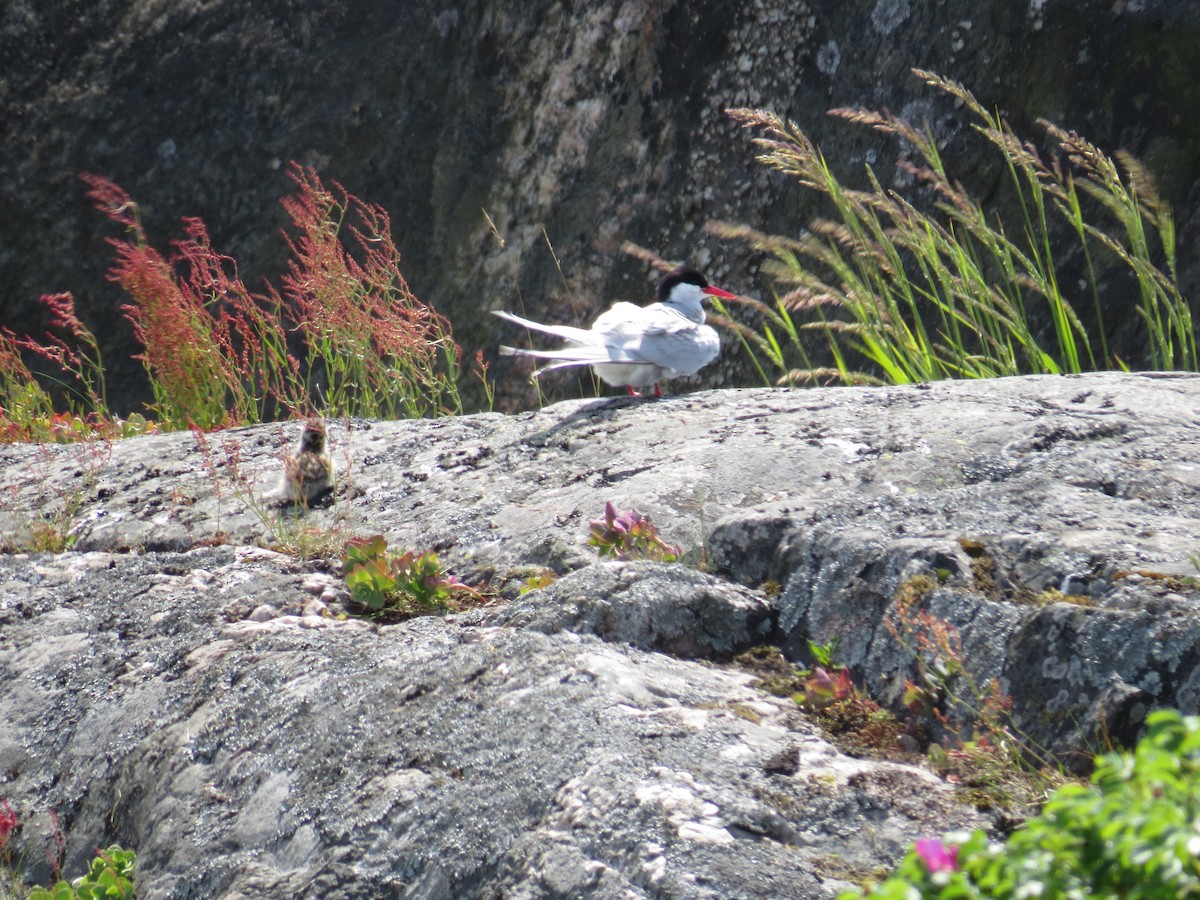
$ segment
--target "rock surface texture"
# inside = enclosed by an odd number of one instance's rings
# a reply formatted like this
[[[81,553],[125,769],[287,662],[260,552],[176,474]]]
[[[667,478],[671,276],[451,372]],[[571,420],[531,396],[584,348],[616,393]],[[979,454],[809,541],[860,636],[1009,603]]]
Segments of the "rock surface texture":
[[[294,159],[390,211],[411,287],[450,318],[469,358],[479,346],[493,353],[491,307],[522,310],[541,322],[588,323],[613,299],[650,300],[653,276],[618,250],[626,239],[695,265],[728,289],[769,297],[757,253],[707,237],[702,226],[715,217],[796,236],[824,207],[756,163],[748,135],[724,114],[731,107],[762,107],[790,117],[815,139],[838,175],[861,187],[869,163],[885,186],[902,183],[894,141],[826,115],[834,107],[885,108],[933,128],[950,174],[986,197],[1002,196],[1008,174],[948,98],[939,98],[909,73],[915,65],[960,81],[1007,116],[1025,139],[1040,141],[1039,116],[1076,130],[1110,153],[1123,148],[1144,159],[1177,212],[1180,275],[1185,296],[1200,286],[1200,134],[1189,111],[1200,108],[1200,6],[1177,0],[1062,2],[994,0],[761,0],[708,4],[666,0],[550,0],[383,4],[369,0],[308,4],[287,0],[90,0],[8,0],[0,9],[0,296],[0,321],[19,330],[42,331],[39,294],[72,289],[84,320],[103,336],[113,398],[149,400],[118,306],[127,299],[101,278],[112,256],[103,239],[114,232],[87,203],[79,171],[115,179],[141,204],[143,221],[160,250],[181,234],[180,216],[200,216],[209,224],[216,248],[238,260],[250,286],[284,273],[279,198],[290,190],[286,164]],[[1127,323],[1112,350],[1135,365],[1145,346],[1122,279],[1114,279],[1112,324]],[[735,350],[702,374],[706,387],[740,383],[750,374]],[[1091,292],[1083,291],[1076,308],[1091,309]]]
[[[886,626],[901,593],[923,583],[919,605],[957,627],[968,667],[1012,693],[1017,727],[1067,757],[1103,735],[1128,741],[1154,704],[1200,713],[1200,602],[1189,557],[1200,548],[1200,377],[1102,374],[885,388],[706,392],[675,399],[573,401],[519,416],[484,415],[437,421],[329,423],[339,488],[328,504],[299,517],[255,512],[299,426],[263,426],[208,435],[160,434],[100,446],[0,446],[0,534],[11,547],[48,525],[73,533],[72,551],[0,556],[0,788],[27,822],[18,839],[38,876],[51,807],[63,821],[69,871],[80,869],[95,847],[116,841],[138,850],[140,897],[832,897],[842,882],[892,864],[913,838],[983,821],[921,769],[842,756],[786,701],[767,695],[731,660],[741,649],[772,642],[800,662],[805,640],[839,639],[842,657],[876,696],[895,701],[914,658]],[[390,625],[329,617],[346,598],[336,570],[256,546],[295,539],[302,526],[387,537],[393,548],[437,549],[459,578],[498,590],[492,602],[469,612]],[[599,562],[585,539],[606,500],[650,514],[663,535],[695,559],[704,547],[708,572],[678,564]],[[523,580],[547,567],[559,576],[551,585],[519,595]]]

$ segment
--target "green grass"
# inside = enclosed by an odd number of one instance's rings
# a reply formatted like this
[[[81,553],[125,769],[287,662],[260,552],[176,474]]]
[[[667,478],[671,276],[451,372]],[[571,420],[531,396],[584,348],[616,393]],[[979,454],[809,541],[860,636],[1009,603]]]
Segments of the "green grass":
[[[710,223],[709,231],[768,253],[777,291],[772,304],[740,297],[761,319],[757,329],[735,322],[721,306],[715,319],[737,335],[764,383],[795,384],[830,378],[847,383],[892,383],[1127,368],[1108,348],[1097,281],[1116,267],[1129,273],[1136,283],[1137,309],[1147,330],[1149,365],[1160,370],[1197,368],[1196,332],[1189,305],[1177,286],[1174,221],[1145,168],[1128,154],[1118,152],[1116,162],[1078,135],[1039,121],[1061,156],[1048,161],[960,84],[914,69],[926,83],[958,100],[973,117],[973,126],[1000,155],[1017,220],[1006,223],[949,176],[934,135],[888,113],[838,109],[831,114],[903,140],[913,155],[897,165],[912,181],[937,198],[928,211],[896,190],[885,188],[868,166],[866,191],[847,187],[799,126],[769,111],[730,109],[732,119],[758,133],[759,160],[825,198],[832,212],[798,238],[770,235],[741,224]],[[1083,265],[1086,285],[1076,297],[1064,284],[1061,261],[1070,255]],[[806,333],[816,331],[827,338],[829,365],[815,366]],[[1033,323],[1049,322],[1047,337]],[[1077,310],[1089,309],[1087,325]]]

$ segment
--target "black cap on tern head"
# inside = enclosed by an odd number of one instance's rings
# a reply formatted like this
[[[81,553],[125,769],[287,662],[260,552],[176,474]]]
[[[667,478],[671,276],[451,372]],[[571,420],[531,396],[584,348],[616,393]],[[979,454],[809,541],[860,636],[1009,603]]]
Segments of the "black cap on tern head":
[[[687,283],[703,288],[708,287],[708,283],[702,274],[694,268],[687,266],[680,266],[663,277],[657,288],[657,298],[660,303],[667,300],[673,288],[678,284]]]

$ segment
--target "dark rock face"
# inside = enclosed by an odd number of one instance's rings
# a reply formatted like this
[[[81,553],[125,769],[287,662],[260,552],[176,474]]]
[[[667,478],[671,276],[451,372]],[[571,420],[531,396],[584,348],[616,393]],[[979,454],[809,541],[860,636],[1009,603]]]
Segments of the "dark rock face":
[[[329,505],[298,518],[267,512],[260,498],[276,484],[289,429],[269,425],[209,435],[165,434],[94,446],[0,447],[0,537],[14,545],[47,520],[75,537],[71,553],[0,556],[0,789],[31,822],[20,838],[30,860],[41,859],[47,806],[63,816],[71,868],[113,839],[138,849],[145,896],[561,896],[832,897],[841,878],[891,864],[910,839],[978,822],[919,769],[844,758],[816,735],[791,702],[766,695],[730,658],[750,646],[772,642],[799,662],[806,640],[839,640],[839,655],[879,698],[898,701],[915,653],[892,629],[905,597],[957,630],[966,666],[980,682],[994,677],[1013,699],[1015,725],[1031,740],[1071,761],[1104,739],[1132,740],[1153,705],[1200,713],[1200,598],[1190,557],[1200,546],[1200,457],[1194,432],[1200,377],[1107,375],[940,383],[923,388],[715,391],[655,402],[620,399],[562,403],[535,413],[433,421],[329,423],[339,487]],[[393,548],[436,549],[464,581],[497,585],[502,598],[469,613],[386,626],[329,618],[346,597],[336,571],[253,546],[296,539],[303,525],[347,537],[381,531]],[[599,561],[585,539],[606,500],[650,514],[664,536],[710,567]],[[522,596],[517,588],[547,567],[562,577]]]
[[[205,218],[218,248],[240,260],[250,282],[282,271],[279,197],[289,190],[284,165],[297,159],[390,211],[412,288],[450,317],[467,351],[496,346],[483,308],[523,308],[536,318],[579,323],[616,298],[649,300],[651,278],[616,248],[627,238],[700,266],[717,282],[753,295],[766,291],[752,253],[705,238],[698,228],[715,216],[794,235],[816,212],[812,199],[758,167],[745,134],[724,117],[724,108],[749,105],[774,109],[798,121],[848,177],[869,160],[888,184],[897,149],[871,133],[824,116],[834,106],[886,107],[934,126],[953,174],[990,196],[1006,177],[998,161],[982,155],[960,113],[909,76],[911,66],[925,67],[964,82],[1032,138],[1038,116],[1078,130],[1106,150],[1127,149],[1146,160],[1178,212],[1181,279],[1191,297],[1200,281],[1197,174],[1200,140],[1195,119],[1200,11],[1175,0],[1079,4],[885,0],[689,4],[679,2],[387,4],[353,0],[315,6],[285,0],[173,3],[12,0],[0,15],[0,203],[9,212],[0,223],[0,320],[21,330],[40,330],[39,293],[73,289],[83,316],[103,336],[119,412],[146,400],[129,330],[115,313],[123,298],[100,278],[108,263],[105,222],[87,206],[77,172],[98,172],[124,185],[143,206],[144,220],[160,247],[179,234],[178,216]],[[1119,282],[1109,298],[1116,352],[1135,363],[1145,345]],[[708,386],[747,381],[735,348],[701,377]],[[504,404],[519,399],[505,386]]]

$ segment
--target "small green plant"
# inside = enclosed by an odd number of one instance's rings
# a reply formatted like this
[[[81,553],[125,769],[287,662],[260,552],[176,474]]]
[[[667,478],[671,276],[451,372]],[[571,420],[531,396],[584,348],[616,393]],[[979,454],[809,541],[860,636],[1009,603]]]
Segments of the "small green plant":
[[[1200,717],[1184,717],[1174,710],[1160,709],[1147,717],[1147,732],[1133,753],[1111,753],[1098,757],[1090,785],[1068,784],[1055,790],[1040,813],[1001,844],[990,840],[983,830],[918,841],[890,879],[871,888],[867,896],[879,900],[970,900],[1013,900],[1032,897],[1073,898],[1114,897],[1159,900],[1200,896]],[[863,896],[862,892],[845,892],[841,900]]]
[[[680,552],[679,547],[667,544],[659,535],[649,516],[645,516],[633,509],[618,513],[613,503],[609,500],[606,504],[604,518],[590,523],[588,544],[596,549],[601,557],[610,556],[622,561],[641,560],[672,562],[679,560]]]
[[[70,882],[60,881],[49,889],[35,888],[29,893],[29,900],[131,900],[134,896],[133,882],[135,858],[134,851],[122,849],[118,844],[98,852],[86,874]]]
[[[974,117],[974,129],[999,151],[1019,214],[1007,225],[948,175],[934,134],[888,113],[839,108],[830,114],[901,139],[915,154],[897,168],[938,199],[927,213],[896,190],[885,189],[868,166],[868,190],[849,189],[835,176],[823,155],[795,123],[761,110],[729,110],[733,120],[765,133],[753,141],[763,151],[758,160],[827,198],[833,216],[816,221],[800,240],[765,234],[743,225],[713,222],[708,228],[722,238],[744,242],[775,257],[768,267],[781,289],[774,303],[738,298],[761,317],[761,332],[732,321],[719,305],[714,320],[735,332],[764,381],[791,385],[829,378],[851,383],[906,383],[951,378],[1067,372],[1126,365],[1109,351],[1098,291],[1110,268],[1130,273],[1137,284],[1138,311],[1147,328],[1152,368],[1195,370],[1200,360],[1191,310],[1177,283],[1175,230],[1171,214],[1144,167],[1128,154],[1118,153],[1116,162],[1079,136],[1045,121],[1039,122],[1067,161],[1046,161],[962,85],[916,69],[917,77],[961,103]],[[1060,258],[1070,255],[1072,245],[1085,271],[1086,295],[1072,299]],[[833,365],[814,367],[802,335],[814,331],[826,337]],[[1050,322],[1048,341],[1035,328],[1037,317]],[[1081,299],[1091,307],[1087,324],[1076,309]],[[759,355],[778,373],[771,379]]]
[[[522,596],[533,591],[544,589],[554,583],[557,579],[557,575],[552,569],[541,569],[541,570],[526,577],[518,593]]]
[[[366,609],[370,614],[393,619],[403,619],[462,608],[463,601],[484,599],[478,591],[460,582],[444,570],[436,553],[430,550],[420,554],[410,550],[398,556],[387,554],[387,542],[381,535],[347,541],[344,550],[345,579],[353,601]]]
[[[808,640],[808,648],[814,662],[812,669],[795,668],[792,680],[799,688],[792,693],[792,699],[823,726],[834,743],[845,751],[856,755],[893,756],[904,728],[894,715],[881,707],[864,690],[855,684],[849,668],[837,661],[837,642],[835,638],[823,644]]]
[[[833,637],[825,643],[820,644],[810,639],[806,643],[816,665],[834,669],[836,665],[835,661],[839,644],[837,637]]]
[[[905,679],[903,701],[908,710],[906,721],[909,733],[919,736],[931,767],[981,808],[999,808],[1021,816],[1041,802],[1049,788],[1062,784],[1066,776],[1048,753],[1011,725],[1012,701],[995,678],[982,681],[974,676],[964,659],[960,635],[953,625],[920,606],[938,583],[931,575],[916,575],[900,586],[892,613],[884,619],[884,626],[893,639],[913,657],[913,677]]]

